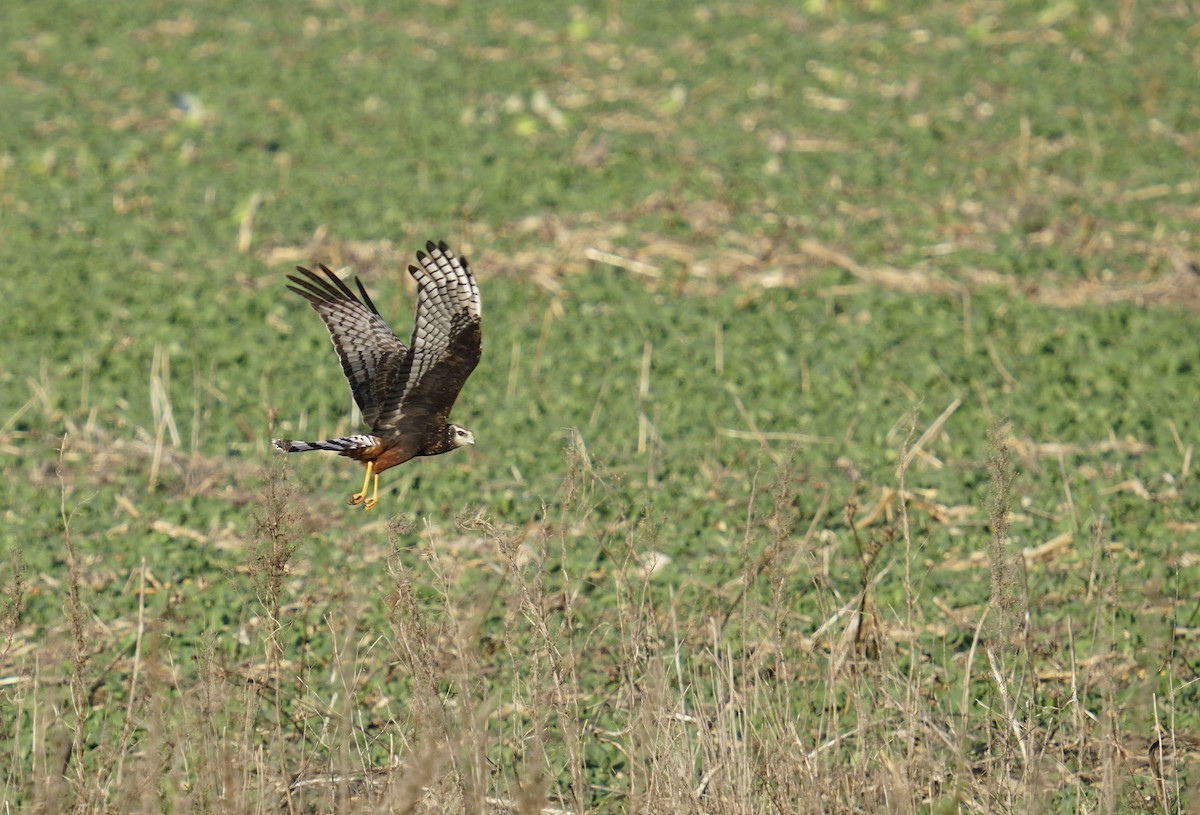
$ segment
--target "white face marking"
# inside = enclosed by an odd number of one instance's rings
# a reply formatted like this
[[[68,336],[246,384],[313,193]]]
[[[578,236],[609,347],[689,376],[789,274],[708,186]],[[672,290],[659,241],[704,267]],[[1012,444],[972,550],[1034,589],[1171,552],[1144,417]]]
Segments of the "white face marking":
[[[460,426],[452,425],[453,432],[452,441],[452,445],[456,448],[468,445],[474,445],[475,441],[473,433],[469,430]]]

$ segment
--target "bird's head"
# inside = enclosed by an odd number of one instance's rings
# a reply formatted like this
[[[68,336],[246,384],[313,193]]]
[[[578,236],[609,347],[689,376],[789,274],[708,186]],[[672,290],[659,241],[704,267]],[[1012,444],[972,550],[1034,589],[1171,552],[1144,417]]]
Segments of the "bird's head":
[[[473,433],[469,430],[454,423],[449,426],[449,439],[451,447],[456,448],[475,444],[475,439]]]

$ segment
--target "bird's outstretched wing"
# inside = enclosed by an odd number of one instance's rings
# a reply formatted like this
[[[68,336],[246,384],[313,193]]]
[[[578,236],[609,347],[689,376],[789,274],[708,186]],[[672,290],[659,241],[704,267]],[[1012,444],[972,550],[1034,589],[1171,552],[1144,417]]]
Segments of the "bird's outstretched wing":
[[[418,300],[414,328],[409,351],[384,400],[377,421],[370,426],[377,432],[396,428],[402,422],[444,424],[464,383],[479,361],[481,354],[481,306],[478,286],[466,260],[456,257],[444,242],[428,242],[425,252],[418,252],[418,265],[408,267],[418,286]]]
[[[377,422],[394,380],[405,364],[410,352],[379,314],[361,282],[356,279],[359,297],[323,263],[320,268],[328,280],[305,268],[296,267],[301,276],[287,276],[292,284],[288,288],[306,299],[325,322],[355,399],[367,424],[373,427]]]

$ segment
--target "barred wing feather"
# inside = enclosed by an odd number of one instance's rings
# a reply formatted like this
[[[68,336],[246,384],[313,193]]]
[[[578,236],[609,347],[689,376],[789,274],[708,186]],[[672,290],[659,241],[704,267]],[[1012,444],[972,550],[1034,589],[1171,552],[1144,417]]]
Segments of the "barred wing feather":
[[[354,397],[368,426],[375,427],[396,375],[402,368],[410,352],[379,314],[361,282],[355,280],[361,299],[323,263],[319,268],[326,275],[326,279],[305,268],[296,267],[301,276],[287,276],[292,284],[288,288],[306,299],[325,322]]]
[[[371,425],[377,432],[394,428],[402,423],[416,425],[444,423],[464,383],[478,363],[481,355],[481,307],[478,285],[466,261],[456,257],[446,244],[428,242],[425,252],[418,252],[418,265],[408,267],[418,286],[417,312],[409,351],[385,398],[376,423]]]

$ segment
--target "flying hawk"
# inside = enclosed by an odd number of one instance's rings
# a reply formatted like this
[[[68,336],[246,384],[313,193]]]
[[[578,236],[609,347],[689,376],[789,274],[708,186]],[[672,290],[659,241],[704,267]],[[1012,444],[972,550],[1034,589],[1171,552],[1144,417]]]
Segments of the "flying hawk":
[[[362,490],[349,498],[350,505],[362,503],[367,511],[378,505],[379,473],[418,456],[433,456],[475,442],[471,430],[448,422],[449,413],[464,383],[478,363],[481,355],[481,310],[478,286],[465,258],[457,258],[444,242],[426,244],[426,251],[417,253],[418,265],[408,267],[418,286],[414,332],[407,348],[385,323],[360,280],[355,279],[358,295],[322,263],[323,277],[303,267],[296,267],[301,276],[288,276],[289,289],[305,298],[325,322],[356,401],[371,432],[315,442],[275,439],[273,446],[284,453],[330,450],[365,463],[366,473]],[[374,482],[371,498],[366,497],[373,476]]]

